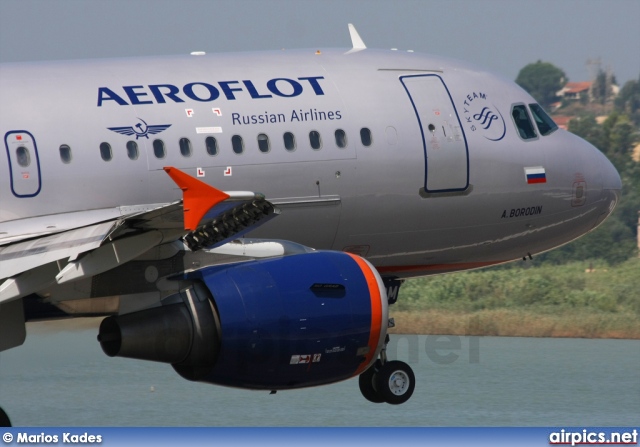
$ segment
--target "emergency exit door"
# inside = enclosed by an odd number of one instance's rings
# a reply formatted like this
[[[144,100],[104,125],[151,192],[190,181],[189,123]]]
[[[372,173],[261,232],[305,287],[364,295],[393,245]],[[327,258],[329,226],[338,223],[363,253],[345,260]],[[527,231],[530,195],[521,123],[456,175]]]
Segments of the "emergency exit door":
[[[19,130],[15,131],[10,131],[5,134],[5,144],[9,166],[9,180],[12,193],[17,197],[23,198],[37,196],[41,189],[41,178],[39,158],[36,143],[32,134],[24,130]]]

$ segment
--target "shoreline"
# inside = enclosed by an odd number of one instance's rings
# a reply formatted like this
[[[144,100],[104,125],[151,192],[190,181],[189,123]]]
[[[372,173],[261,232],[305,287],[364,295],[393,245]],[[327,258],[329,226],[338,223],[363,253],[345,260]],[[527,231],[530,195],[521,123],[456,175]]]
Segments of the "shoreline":
[[[395,319],[396,327],[388,329],[390,334],[446,335],[473,336],[535,337],[538,338],[578,338],[601,339],[627,339],[636,340],[640,339],[640,318],[636,315],[575,313],[545,314],[516,310],[497,309],[464,313],[437,310],[415,311],[391,311],[389,316]]]

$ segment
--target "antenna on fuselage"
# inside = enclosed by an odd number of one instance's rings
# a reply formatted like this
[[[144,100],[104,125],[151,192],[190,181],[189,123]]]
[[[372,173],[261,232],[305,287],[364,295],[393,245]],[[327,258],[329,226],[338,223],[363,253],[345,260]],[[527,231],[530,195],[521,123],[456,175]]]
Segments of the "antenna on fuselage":
[[[353,47],[350,52],[363,50],[367,48],[357,31],[354,25],[350,23],[349,22],[348,27]]]

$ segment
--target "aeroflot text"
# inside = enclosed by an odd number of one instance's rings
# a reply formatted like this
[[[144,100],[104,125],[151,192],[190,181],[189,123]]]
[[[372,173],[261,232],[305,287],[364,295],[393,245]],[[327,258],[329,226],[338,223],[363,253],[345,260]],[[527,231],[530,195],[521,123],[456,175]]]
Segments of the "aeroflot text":
[[[319,80],[324,80],[324,76],[310,76],[293,79],[285,78],[275,78],[262,83],[255,83],[250,80],[218,81],[217,86],[206,82],[194,82],[188,83],[181,87],[171,84],[138,85],[122,86],[120,92],[107,87],[98,87],[97,106],[101,107],[105,104],[117,104],[121,106],[131,105],[162,104],[170,102],[183,103],[187,100],[202,102],[211,102],[217,100],[222,93],[227,100],[234,100],[242,98],[260,99],[278,97],[283,97],[287,98],[300,96],[306,90],[312,90],[316,96],[325,95]]]

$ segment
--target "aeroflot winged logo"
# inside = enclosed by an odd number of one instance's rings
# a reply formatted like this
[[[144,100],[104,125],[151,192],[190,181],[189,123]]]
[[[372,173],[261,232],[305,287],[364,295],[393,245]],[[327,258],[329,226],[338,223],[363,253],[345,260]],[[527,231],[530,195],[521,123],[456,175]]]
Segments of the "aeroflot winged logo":
[[[463,111],[466,127],[473,132],[479,131],[486,139],[492,141],[498,141],[504,138],[506,131],[506,124],[499,109],[493,104],[489,102],[486,94],[482,92],[472,92],[465,96]]]
[[[203,82],[193,82],[180,86],[169,84],[137,85],[123,86],[119,90],[106,87],[98,87],[97,106],[101,107],[110,104],[116,104],[121,106],[134,105],[176,103],[183,103],[189,100],[201,102],[211,102],[216,100],[221,96],[221,92],[227,100],[233,100],[245,98],[258,99],[278,97],[290,98],[299,96],[310,89],[317,97],[325,94],[320,82],[325,77],[321,76],[307,76],[294,79],[286,78],[276,78],[263,82],[254,82],[250,80],[219,81],[215,83]]]
[[[148,125],[145,121],[140,118],[138,118],[140,122],[134,126],[112,127],[107,129],[123,135],[131,136],[136,135],[136,140],[141,137],[145,137],[149,139],[148,135],[151,134],[152,135],[157,134],[165,130],[171,126],[171,124],[157,125]]]

